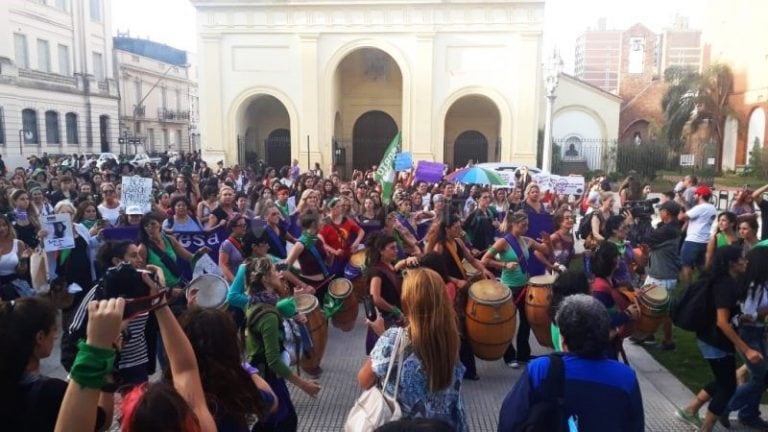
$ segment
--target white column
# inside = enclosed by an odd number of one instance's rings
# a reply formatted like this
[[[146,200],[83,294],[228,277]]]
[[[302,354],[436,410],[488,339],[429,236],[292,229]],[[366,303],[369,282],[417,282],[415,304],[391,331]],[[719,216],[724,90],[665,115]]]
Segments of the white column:
[[[303,171],[313,168],[315,162],[319,162],[327,173],[332,162],[332,146],[331,139],[333,130],[332,125],[334,113],[329,113],[320,109],[319,93],[320,89],[319,81],[318,34],[304,34],[299,37],[300,45],[300,59],[302,91],[302,101],[298,116],[301,120],[299,129],[292,124],[291,131],[291,152],[292,158],[298,158]],[[324,116],[321,123],[326,127],[320,128],[320,116]],[[300,130],[298,136],[294,136],[294,130]],[[324,107],[328,101],[322,101]],[[295,122],[300,119],[290,119]]]
[[[221,98],[222,93],[220,87],[222,82],[221,39],[220,35],[201,35],[201,57],[207,60],[201,64],[200,73],[200,81],[208,84],[201,87],[200,98],[200,122],[202,157],[208,161],[209,166],[215,166],[216,161],[224,159],[226,166],[234,165],[237,161],[237,130],[228,131],[224,126],[224,109]]]
[[[552,119],[554,103],[556,96],[553,94],[548,94],[547,96],[545,124],[545,128],[543,142],[542,170],[546,172],[551,172],[552,156]]]

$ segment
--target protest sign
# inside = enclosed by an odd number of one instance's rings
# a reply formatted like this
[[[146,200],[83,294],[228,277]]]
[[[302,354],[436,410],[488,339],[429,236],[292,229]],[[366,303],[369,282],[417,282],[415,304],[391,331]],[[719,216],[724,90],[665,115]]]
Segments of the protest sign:
[[[151,209],[152,179],[135,176],[128,176],[122,178],[121,206],[126,209],[131,206],[138,206],[143,213],[148,213]]]
[[[408,152],[397,153],[395,160],[395,171],[405,171],[410,170],[413,166],[412,153]]]
[[[539,186],[542,192],[552,191],[557,194],[574,195],[580,195],[584,192],[585,184],[584,176],[561,176],[543,173],[533,175],[534,179]]]
[[[418,181],[422,180],[428,183],[439,183],[443,178],[443,174],[445,166],[443,163],[439,162],[419,161],[416,170],[414,177],[414,180]]]
[[[49,232],[43,241],[45,252],[51,252],[74,248],[75,244],[70,214],[66,213],[60,213],[43,217],[41,222],[42,224],[42,229]]]

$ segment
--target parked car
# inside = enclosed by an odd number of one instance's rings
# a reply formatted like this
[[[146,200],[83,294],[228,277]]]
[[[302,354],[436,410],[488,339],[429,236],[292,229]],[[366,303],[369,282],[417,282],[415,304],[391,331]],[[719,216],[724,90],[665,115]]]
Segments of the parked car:
[[[135,155],[133,159],[129,162],[133,165],[137,167],[143,167],[149,164],[153,164],[157,165],[160,161],[160,158],[153,158],[149,157],[146,153],[140,153]]]
[[[117,164],[119,164],[119,159],[115,154],[111,153],[101,153],[96,161],[96,164],[99,169],[102,169],[103,165],[109,161],[111,160],[115,162]]]
[[[493,163],[484,163],[478,164],[475,166],[493,171],[506,180],[510,186],[515,185],[515,174],[521,167],[526,167],[532,176],[544,172],[539,168],[521,164],[502,162],[497,162]]]

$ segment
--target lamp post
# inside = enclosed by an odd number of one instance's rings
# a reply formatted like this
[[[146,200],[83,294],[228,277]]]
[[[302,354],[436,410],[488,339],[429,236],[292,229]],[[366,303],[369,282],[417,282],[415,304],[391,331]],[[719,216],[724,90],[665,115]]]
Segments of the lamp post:
[[[556,98],[556,90],[559,83],[559,75],[562,71],[563,66],[563,62],[556,49],[544,64],[543,76],[545,84],[547,103],[546,108],[545,129],[543,146],[542,165],[542,170],[546,172],[551,172],[552,164],[552,120],[554,103]]]

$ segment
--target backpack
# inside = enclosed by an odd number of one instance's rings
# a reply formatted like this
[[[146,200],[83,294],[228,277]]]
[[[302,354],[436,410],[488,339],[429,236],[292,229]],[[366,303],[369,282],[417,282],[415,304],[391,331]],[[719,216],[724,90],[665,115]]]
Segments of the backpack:
[[[576,232],[576,239],[586,239],[592,232],[592,228],[591,221],[593,216],[598,212],[592,211],[581,218],[578,228]],[[600,218],[599,213],[597,218]]]
[[[684,330],[695,332],[704,331],[712,324],[712,303],[710,299],[711,290],[710,285],[706,279],[700,279],[687,287],[681,296],[672,302],[670,309],[670,316],[673,323],[678,327]]]
[[[566,423],[564,407],[565,368],[561,354],[554,353],[549,355],[550,363],[547,374],[540,387],[536,392],[535,402],[531,404],[526,419],[515,427],[514,432],[564,432]]]

